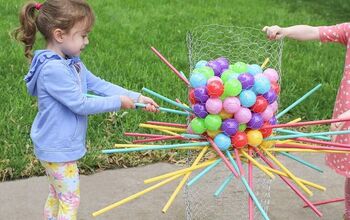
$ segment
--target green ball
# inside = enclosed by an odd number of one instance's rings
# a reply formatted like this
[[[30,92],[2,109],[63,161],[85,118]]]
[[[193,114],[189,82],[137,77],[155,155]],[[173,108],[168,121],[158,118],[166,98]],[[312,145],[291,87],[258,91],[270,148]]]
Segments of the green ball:
[[[229,66],[229,69],[231,69],[236,72],[239,73],[243,73],[248,71],[248,65],[242,62],[237,62],[234,64]]]
[[[207,66],[202,66],[204,67],[197,68],[192,71],[192,73],[200,73],[202,74],[208,79],[214,76],[215,75],[213,69]]]
[[[239,131],[243,131],[242,132],[246,130],[247,127],[246,124],[240,124],[239,127]]]
[[[194,118],[190,123],[190,125],[192,129],[193,132],[197,134],[201,134],[205,132],[206,131],[206,127],[204,119],[198,118]]]
[[[241,82],[237,79],[232,79],[228,81],[224,84],[224,91],[223,95],[224,97],[233,96],[237,96],[242,90],[242,86]]]
[[[226,70],[222,73],[221,78],[223,82],[224,83],[225,83],[229,80],[233,78],[237,78],[239,74],[235,72],[231,69],[228,69]]]
[[[221,126],[222,122],[221,116],[217,115],[210,114],[206,116],[205,121],[205,126],[206,126],[208,130],[213,131],[219,130]]]

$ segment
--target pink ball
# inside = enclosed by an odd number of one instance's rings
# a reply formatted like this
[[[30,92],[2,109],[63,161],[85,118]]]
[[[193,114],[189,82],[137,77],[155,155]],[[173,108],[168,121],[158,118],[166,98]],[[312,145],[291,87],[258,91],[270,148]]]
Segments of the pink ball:
[[[270,120],[273,116],[274,112],[273,113],[273,108],[269,105],[268,105],[265,111],[262,112],[261,115],[264,121],[266,121]]]
[[[229,97],[225,99],[223,103],[223,107],[225,111],[232,114],[237,112],[240,108],[241,103],[240,102],[239,98],[235,97]]]
[[[271,104],[270,105],[274,113],[278,110],[278,104],[276,100],[275,102],[274,102]]]
[[[279,77],[278,73],[275,69],[269,68],[267,68],[263,73],[263,75],[269,79],[271,81],[269,82],[274,82],[276,83],[278,81]]]
[[[217,76],[215,76],[211,77],[209,80],[208,78],[207,84],[210,84],[208,83],[215,81],[219,81],[222,85],[223,83],[223,82],[221,78]]]
[[[241,107],[239,111],[234,115],[234,117],[240,124],[244,124],[249,122],[251,120],[252,116],[252,115],[251,111],[247,108]]]
[[[222,108],[223,105],[221,100],[218,98],[209,98],[206,102],[205,106],[208,112],[212,114],[219,114],[217,113],[221,112]]]

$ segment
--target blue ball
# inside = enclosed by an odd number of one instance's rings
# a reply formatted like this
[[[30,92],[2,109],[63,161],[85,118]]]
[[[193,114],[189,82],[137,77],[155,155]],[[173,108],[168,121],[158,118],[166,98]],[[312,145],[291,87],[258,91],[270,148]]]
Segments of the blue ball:
[[[255,83],[253,87],[253,90],[258,94],[263,94],[269,91],[271,87],[270,80],[265,77],[256,77],[255,79]]]
[[[231,141],[230,137],[222,133],[218,134],[214,139],[215,144],[216,144],[220,150],[224,151],[228,149],[231,145]]]
[[[199,68],[207,65],[208,62],[204,60],[201,60],[197,62],[195,66],[195,68]]]
[[[239,98],[242,106],[243,106],[248,108],[254,105],[256,101],[256,94],[251,90],[244,90],[240,93]]]
[[[255,75],[263,72],[261,67],[260,66],[256,64],[251,64],[253,65],[249,65],[248,68],[248,73],[253,74],[251,75]]]
[[[207,79],[203,74],[199,73],[193,73],[195,74],[191,74],[190,79],[190,83],[193,88],[202,87],[202,86],[206,86],[207,80]]]

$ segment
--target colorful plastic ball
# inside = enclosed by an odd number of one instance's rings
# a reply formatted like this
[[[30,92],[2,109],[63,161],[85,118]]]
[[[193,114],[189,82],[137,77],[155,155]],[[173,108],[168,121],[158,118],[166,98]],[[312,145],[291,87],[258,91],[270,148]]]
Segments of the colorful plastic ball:
[[[207,84],[207,80],[206,76],[200,73],[192,73],[190,77],[190,83],[193,88],[201,87],[206,85]]]
[[[264,121],[268,121],[273,117],[273,113],[274,113],[270,105],[268,106],[267,107],[264,112],[261,113],[261,115]]]
[[[268,124],[274,125],[278,123],[276,122],[278,122],[276,117],[274,116],[268,121],[270,123]]]
[[[243,73],[248,71],[248,65],[242,62],[237,62],[231,66],[230,65],[230,69],[231,69],[236,72],[239,73]]]
[[[196,101],[197,101],[201,103],[205,103],[209,98],[209,96],[207,92],[207,88],[205,87],[199,87],[194,89],[194,94]]]
[[[239,149],[242,148],[248,144],[248,140],[247,135],[245,132],[238,131],[235,135],[231,137],[231,142],[233,146],[234,147]]]
[[[210,97],[218,97],[222,95],[224,91],[224,86],[221,82],[217,81],[213,81],[207,84],[207,90]]]
[[[254,105],[256,101],[256,97],[255,93],[251,90],[244,90],[240,93],[239,98],[242,106],[246,107],[250,107]]]
[[[206,127],[205,120],[201,118],[194,118],[190,123],[190,125],[194,133],[199,134],[201,134],[205,132],[207,128]]]
[[[247,127],[253,129],[260,129],[264,123],[264,121],[261,115],[262,114],[257,113],[253,113],[251,119],[247,124]]]
[[[258,94],[263,94],[269,91],[271,87],[270,81],[265,77],[258,77],[256,78],[255,79],[255,83],[253,87],[253,90]]]
[[[274,101],[271,105],[270,103],[270,107],[272,108],[273,113],[275,113],[278,109],[278,104],[276,100],[275,103]]]
[[[252,116],[252,115],[251,111],[247,108],[241,107],[239,111],[237,111],[234,115],[234,119],[239,122],[239,123],[244,124],[249,122]]]
[[[226,97],[228,98],[224,99],[223,106],[224,110],[229,113],[236,113],[239,109],[240,111],[241,105],[240,100],[236,97]]]
[[[188,98],[191,103],[191,104],[195,104],[196,103],[196,99],[194,95],[194,89],[192,89],[189,91]]]
[[[280,92],[280,85],[279,87],[278,83],[274,82],[271,83],[271,87],[275,92],[277,96]]]
[[[223,83],[223,82],[221,78],[217,76],[215,76],[211,77],[209,80],[208,78],[207,84],[211,84],[209,83],[216,81],[221,83],[222,85]]]
[[[259,131],[262,133],[263,137],[263,138],[267,138],[268,137],[272,134],[272,128],[261,128]],[[264,127],[265,126],[271,125],[268,123],[264,123]]]
[[[219,130],[221,126],[222,122],[222,120],[220,116],[218,115],[209,114],[205,119],[204,122],[205,120],[205,125],[207,129],[212,131]]]
[[[222,133],[218,134],[214,139],[215,144],[216,144],[221,151],[224,151],[228,149],[231,145],[231,141],[230,137]]]
[[[271,82],[275,82],[276,84],[279,79],[279,76],[278,72],[274,69],[270,68],[266,68],[268,69],[265,69],[263,73],[267,79],[268,78],[270,81]]]
[[[207,130],[206,132],[209,137],[214,138],[220,133],[222,132],[219,130],[213,131]]]
[[[230,136],[236,134],[239,128],[239,123],[234,119],[227,119],[222,122],[221,130],[227,135]]]
[[[248,66],[248,70],[247,72],[253,75],[255,75],[263,72],[261,67],[260,66],[256,64],[253,64]]]
[[[231,118],[234,116],[232,115],[234,114],[230,113],[227,112],[223,109],[219,114],[222,119],[226,119]]]
[[[219,114],[217,113],[221,112],[222,108],[222,101],[218,98],[209,98],[206,102],[205,106],[208,112],[212,114]]]
[[[224,83],[225,83],[231,79],[238,79],[239,74],[235,72],[231,69],[228,69],[226,70],[222,73],[221,78],[223,82]]]
[[[205,105],[200,103],[196,103],[198,104],[194,104],[192,108],[195,115],[200,118],[204,118],[209,114],[207,110],[206,109]]]
[[[256,147],[260,145],[262,143],[263,139],[262,133],[258,130],[249,130],[247,133],[248,144],[252,146]]]
[[[214,72],[213,69],[207,66],[202,66],[202,67],[194,69],[192,72],[192,74],[199,73],[203,74],[207,79],[209,79],[214,76]]]
[[[242,84],[242,88],[247,90],[248,89],[252,88],[254,85],[255,79],[254,81],[254,76],[252,74],[248,73],[243,73],[238,76],[238,79],[241,83]]]
[[[220,57],[215,60],[218,64],[219,63],[220,66],[222,70],[225,70],[229,68],[229,62],[227,58],[224,57]]]
[[[224,84],[224,91],[223,95],[226,96],[237,96],[242,90],[242,86],[239,80],[235,79],[232,79],[228,81]]]
[[[247,125],[245,124],[240,124],[239,127],[239,131],[245,131],[247,127]]]
[[[251,107],[251,109],[254,113],[255,112],[259,113],[265,111],[268,105],[268,103],[266,99],[262,96],[257,96],[255,104]]]
[[[207,65],[208,62],[204,60],[201,60],[197,62],[195,66],[195,68],[199,68]]]
[[[220,77],[222,73],[222,70],[220,64],[216,61],[209,61],[207,65],[209,67],[213,69],[215,76],[219,76]]]
[[[275,91],[271,88],[268,92],[264,93],[263,96],[267,101],[269,104],[270,104],[277,100],[277,96]]]

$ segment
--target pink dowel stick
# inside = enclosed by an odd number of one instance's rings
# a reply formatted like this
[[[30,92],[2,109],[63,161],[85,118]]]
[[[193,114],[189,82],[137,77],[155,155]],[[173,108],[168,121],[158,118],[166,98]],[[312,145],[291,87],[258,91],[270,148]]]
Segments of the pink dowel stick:
[[[237,177],[239,177],[238,173],[235,170],[230,162],[229,162],[225,156],[218,147],[213,140],[209,137],[208,136],[208,140],[213,148],[221,158],[230,171]]]
[[[324,141],[312,139],[306,138],[297,138],[294,140],[301,141],[310,143],[321,144],[321,145],[334,146],[348,148],[350,148],[350,145],[349,144],[335,143],[337,142]]]
[[[280,124],[270,125],[264,126],[261,128],[277,128],[294,127],[305,126],[309,125],[324,124],[334,123],[339,122],[350,121],[350,119],[329,119],[325,120],[318,120],[314,121],[298,122],[294,123]]]
[[[324,201],[314,202],[313,205],[316,206],[327,204],[332,203],[340,202],[345,201],[345,198],[335,198],[337,199],[326,200]],[[309,207],[309,205],[307,204],[302,207],[305,208]]]
[[[286,148],[286,150],[287,151],[288,151],[287,149],[290,148],[306,149],[319,150],[334,150],[345,151],[350,152],[350,148],[332,147],[319,146],[313,145],[303,146],[305,145],[289,144],[275,144],[276,147],[281,148]]]
[[[170,62],[165,59],[162,54],[153,47],[151,47],[151,50],[166,64],[176,75],[188,85],[190,85],[189,81],[184,77],[182,75],[171,63],[170,65]]]
[[[320,217],[322,217],[323,214],[318,210],[317,209],[302,193],[289,181],[286,177],[279,175],[282,180],[300,197],[305,203],[309,205],[309,206],[315,213],[317,215]],[[274,169],[276,169],[276,168],[272,163],[272,162],[267,159],[257,148],[253,147],[254,151],[258,153],[258,154],[262,160],[264,160],[267,165]]]
[[[153,134],[141,133],[137,133],[125,132],[124,135],[126,136],[141,137],[148,137],[152,138],[159,137],[173,137],[171,136],[163,135]]]
[[[134,140],[133,143],[135,144],[140,143],[153,142],[157,141],[170,140],[175,140],[179,139],[182,140],[186,139],[181,136],[170,136],[168,137],[159,137],[146,139],[138,140]]]
[[[172,123],[166,122],[152,121],[148,121],[145,123],[154,125],[169,126],[183,128],[187,128],[187,125],[186,124]]]
[[[234,148],[235,158],[237,162],[239,168],[240,174],[240,175],[244,176],[244,170],[242,166],[242,161],[241,163],[240,156],[238,150],[239,149]]]
[[[249,159],[248,162],[248,182],[249,186],[253,191],[253,168],[252,163]],[[254,212],[253,201],[250,196],[248,196],[248,200],[249,214],[249,220],[253,220],[254,218]],[[248,147],[248,152],[249,156],[252,156],[252,151],[251,147]]]

